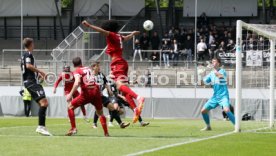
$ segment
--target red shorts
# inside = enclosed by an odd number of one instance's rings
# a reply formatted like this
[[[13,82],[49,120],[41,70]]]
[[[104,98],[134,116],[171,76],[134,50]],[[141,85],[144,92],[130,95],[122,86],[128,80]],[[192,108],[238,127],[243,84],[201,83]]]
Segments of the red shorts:
[[[122,58],[116,58],[114,59],[113,59],[110,65],[110,67],[112,74],[115,77],[113,78],[115,81],[120,80],[124,82],[127,82],[128,80],[128,63]]]
[[[73,95],[73,98],[77,98],[75,97],[79,96],[80,92],[79,94],[79,91],[75,91]],[[70,92],[71,91],[65,91],[65,96],[67,96]]]
[[[103,107],[102,102],[101,94],[98,85],[97,87],[92,89],[82,90],[80,94],[78,95],[80,96],[78,96],[72,100],[71,105],[75,108],[76,108],[82,105],[89,104],[87,103],[92,103],[94,106],[96,110],[102,110]]]

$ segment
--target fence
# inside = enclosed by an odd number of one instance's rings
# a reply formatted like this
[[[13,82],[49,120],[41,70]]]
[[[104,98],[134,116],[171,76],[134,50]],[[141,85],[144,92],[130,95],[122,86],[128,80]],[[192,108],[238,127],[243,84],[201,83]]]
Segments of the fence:
[[[151,53],[155,52],[159,54],[157,61],[148,60],[136,61],[129,55],[129,74],[132,79],[129,81],[133,82],[131,86],[149,87],[149,86],[157,88],[163,87],[178,88],[199,88],[206,87],[201,79],[213,69],[206,67],[209,65],[205,62],[189,61],[185,55],[181,56],[176,60],[169,60],[171,65],[166,67],[162,57],[164,51],[158,50],[142,50],[142,53]],[[1,67],[0,85],[21,85],[20,81],[21,73],[19,65],[20,57],[20,50],[16,49],[4,49],[2,52],[1,61],[2,69]],[[246,61],[244,59],[243,78],[244,76],[243,84],[245,88],[269,88],[269,63],[266,57],[261,66],[247,66]],[[57,75],[61,72],[64,65],[71,65],[71,58],[65,58],[59,61],[54,60],[50,54],[52,50],[46,50],[40,49],[38,50],[34,50],[34,55],[36,58],[36,66],[44,71],[53,75]],[[76,56],[80,56],[83,58],[90,58],[95,54],[100,52],[104,49],[66,49],[68,50],[72,50],[72,54]],[[106,74],[109,73],[109,67],[110,61],[106,55],[102,55],[100,59],[83,59],[84,65],[89,65],[96,60],[101,61],[102,72]],[[227,71],[229,88],[235,88],[235,64],[226,64],[222,67]],[[230,60],[236,59],[233,56]],[[84,53],[80,53],[81,50]],[[50,87],[52,84],[48,84]]]

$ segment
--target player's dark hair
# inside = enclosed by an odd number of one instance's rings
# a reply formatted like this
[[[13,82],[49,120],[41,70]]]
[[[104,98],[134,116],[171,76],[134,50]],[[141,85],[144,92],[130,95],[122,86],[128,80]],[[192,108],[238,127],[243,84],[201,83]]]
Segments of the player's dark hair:
[[[221,60],[218,58],[216,57],[211,60],[216,60],[221,66]]]
[[[120,27],[119,23],[115,20],[108,20],[104,21],[101,25],[101,28],[107,31],[114,32],[118,32]]]
[[[75,68],[76,67],[81,66],[82,65],[82,61],[80,57],[76,57],[74,58],[73,58],[72,62]]]
[[[63,71],[66,72],[70,72],[70,66],[68,65],[66,65],[63,67]]]
[[[23,41],[23,45],[25,48],[29,48],[32,43],[33,43],[33,39],[31,38],[24,38]]]

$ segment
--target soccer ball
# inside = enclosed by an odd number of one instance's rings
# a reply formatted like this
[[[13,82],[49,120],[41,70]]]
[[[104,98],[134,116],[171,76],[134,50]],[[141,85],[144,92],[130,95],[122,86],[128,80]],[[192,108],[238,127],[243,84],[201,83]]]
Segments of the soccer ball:
[[[150,20],[146,20],[143,24],[144,29],[147,31],[149,31],[153,29],[154,25],[152,21]]]

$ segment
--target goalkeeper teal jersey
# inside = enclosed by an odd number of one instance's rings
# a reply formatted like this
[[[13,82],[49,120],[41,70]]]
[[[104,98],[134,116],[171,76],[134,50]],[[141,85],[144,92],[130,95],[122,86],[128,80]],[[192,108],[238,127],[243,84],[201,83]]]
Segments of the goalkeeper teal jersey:
[[[227,78],[226,71],[223,69],[219,69],[218,72],[223,75],[223,78],[219,78],[216,76],[214,71],[212,71],[206,76],[205,76],[203,80],[205,84],[210,85],[212,85],[214,91],[213,98],[220,99],[226,97],[230,98],[229,97],[229,94],[227,84]]]

